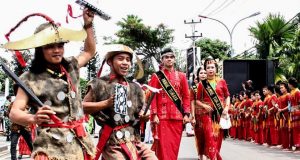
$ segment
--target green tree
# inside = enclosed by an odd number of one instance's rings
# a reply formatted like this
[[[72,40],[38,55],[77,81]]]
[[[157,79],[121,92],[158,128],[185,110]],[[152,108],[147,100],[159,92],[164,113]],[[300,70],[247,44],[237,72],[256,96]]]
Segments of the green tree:
[[[159,24],[156,28],[152,28],[142,23],[142,18],[141,20],[138,16],[132,15],[128,15],[128,16],[117,23],[117,25],[121,28],[116,34],[118,38],[119,39],[115,42],[130,46],[133,50],[135,50],[137,55],[141,55],[145,56],[144,60],[149,60],[150,57],[153,56],[159,61],[160,57],[158,53],[162,50],[161,49],[173,42],[173,37],[172,35],[173,31],[172,29],[168,29],[164,24]]]
[[[1,68],[0,73],[0,87],[1,85],[0,89],[0,93],[3,94],[5,90],[5,79],[9,77],[4,73],[4,72]],[[7,60],[5,58],[1,57],[0,56],[0,61],[5,64],[8,65]]]
[[[282,52],[276,52],[278,47],[282,46],[286,43],[291,41],[293,37],[296,30],[296,26],[294,24],[288,23],[286,21],[282,15],[276,14],[271,14],[266,18],[265,18],[263,22],[256,22],[256,27],[250,27],[249,31],[253,37],[257,39],[256,47],[261,59],[266,59],[272,57],[279,57],[281,53]]]
[[[82,78],[80,78],[80,87],[82,100],[86,94],[87,90],[87,85],[88,81]]]
[[[228,53],[230,46],[225,42],[221,41],[217,39],[218,40],[213,40],[208,38],[204,38],[197,41],[196,42],[196,46],[201,48],[201,59],[204,59],[208,57],[208,56],[212,56],[214,59],[218,59],[222,60],[227,58],[231,56]]]
[[[173,42],[173,38],[172,34],[174,29],[170,29],[162,23],[155,27],[146,26],[138,16],[134,15],[126,15],[128,16],[120,21],[116,24],[121,28],[116,32],[117,39],[113,39],[112,37],[104,37],[105,44],[114,44],[118,43],[126,45],[132,48],[138,56],[142,57],[142,61],[144,72],[144,77],[148,77],[149,74],[153,72],[153,67],[151,61],[151,57],[154,57],[160,63],[160,53],[162,49],[169,45]],[[134,66],[133,67],[132,71],[136,71],[138,67]],[[134,75],[133,73],[129,75]]]
[[[263,22],[257,22],[255,27],[250,27],[250,31],[252,36],[257,39],[257,43],[255,45],[260,59],[278,59],[279,61],[278,67],[276,69],[275,81],[280,80],[285,80],[289,77],[293,76],[299,79],[299,47],[300,42],[299,39],[299,27],[297,27],[298,21],[286,21],[282,15],[276,14],[270,14],[265,18]]]

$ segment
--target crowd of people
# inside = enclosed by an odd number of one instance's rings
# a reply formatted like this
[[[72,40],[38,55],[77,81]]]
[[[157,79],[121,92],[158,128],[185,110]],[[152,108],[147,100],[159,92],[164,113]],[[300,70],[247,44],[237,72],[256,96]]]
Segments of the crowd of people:
[[[12,159],[16,158],[15,149],[18,140],[21,134],[30,149],[32,159],[38,160],[57,159],[87,160],[100,158],[108,160],[115,159],[177,160],[184,125],[189,122],[194,126],[198,159],[222,160],[220,153],[223,138],[225,133],[219,119],[231,114],[232,126],[230,130],[230,136],[237,139],[252,140],[260,144],[277,145],[282,144],[284,148],[300,147],[300,123],[299,98],[300,93],[295,79],[289,79],[290,94],[287,94],[288,87],[284,82],[280,83],[280,89],[282,96],[276,96],[272,87],[263,88],[265,100],[261,102],[259,92],[250,92],[249,85],[245,86],[245,90],[231,101],[226,81],[217,75],[218,66],[216,61],[210,57],[206,59],[203,65],[198,70],[193,82],[189,85],[186,74],[175,69],[175,52],[170,48],[164,49],[161,53],[161,63],[159,70],[152,75],[148,83],[149,87],[158,92],[149,92],[150,88],[145,90],[136,83],[128,81],[126,77],[132,65],[134,54],[133,50],[127,46],[121,44],[115,45],[105,54],[103,64],[107,63],[110,68],[110,74],[101,77],[102,65],[96,77],[87,84],[87,93],[80,93],[79,84],[79,69],[87,64],[96,54],[96,48],[93,27],[94,14],[87,9],[83,9],[84,30],[78,32],[66,29],[52,22],[46,23],[39,26],[32,37],[20,42],[9,42],[3,46],[10,50],[35,49],[35,55],[29,70],[23,73],[20,78],[25,84],[44,105],[39,104],[33,100],[33,95],[27,93],[22,84],[15,84],[15,99],[11,105],[9,116],[13,123],[17,124],[17,130],[12,130],[11,134],[12,148]],[[64,44],[74,40],[84,41],[84,48],[78,56],[64,57]],[[141,140],[140,124],[146,121],[150,119],[153,142],[152,147],[148,148]],[[84,125],[91,116],[101,128],[99,132],[99,140],[96,147]],[[28,108],[36,108],[31,113]],[[284,136],[290,137],[287,142]],[[81,94],[85,95],[82,101]],[[29,134],[31,130],[33,137]]]
[[[300,92],[298,88],[299,85],[296,79],[292,77],[287,80],[289,81],[280,81],[273,85],[266,86],[259,90],[254,90],[252,86],[253,82],[249,80],[243,84],[244,90],[237,94],[233,95],[229,112],[231,119],[232,126],[229,131],[229,136],[237,140],[246,140],[261,145],[266,145],[272,148],[275,147],[281,148],[284,150],[296,150],[295,153],[300,151],[300,111],[299,107],[300,101]]]

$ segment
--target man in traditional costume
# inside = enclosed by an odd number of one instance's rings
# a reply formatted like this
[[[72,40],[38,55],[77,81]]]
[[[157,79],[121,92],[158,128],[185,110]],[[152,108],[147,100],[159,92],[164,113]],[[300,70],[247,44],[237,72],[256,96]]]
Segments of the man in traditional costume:
[[[279,129],[278,120],[276,119],[276,115],[277,109],[279,106],[279,102],[277,97],[274,93],[274,87],[275,86],[271,85],[264,88],[265,90],[266,88],[266,96],[264,102],[264,104],[267,108],[267,116],[268,114],[266,121],[266,141],[269,146],[275,146],[279,144]]]
[[[139,132],[140,127],[137,123],[143,114],[143,107],[145,104],[144,94],[140,86],[135,83],[128,82],[125,77],[128,73],[131,66],[133,55],[133,50],[127,46],[123,45],[111,45],[107,53],[103,62],[107,62],[110,67],[110,71],[109,75],[94,79],[88,83],[88,89],[83,104],[85,113],[93,115],[96,121],[102,128],[99,134],[99,141],[97,145],[97,150],[96,159],[98,160],[101,154],[103,159],[108,160],[118,159],[119,160],[123,160],[127,159],[132,160],[144,159],[149,160],[155,160],[157,159],[154,152],[149,149],[141,140]],[[101,68],[98,75],[101,76]]]
[[[244,123],[244,130],[243,134],[244,132],[243,138],[244,136],[244,140],[249,141],[250,141],[252,137],[251,137],[250,124],[251,126],[251,107],[253,103],[252,99],[251,98],[251,92],[250,90],[246,90],[244,94],[244,99],[245,103],[244,101],[242,108],[243,107],[244,112],[245,116]]]
[[[285,149],[285,150],[290,148],[290,138],[288,122],[289,120],[289,113],[288,106],[290,105],[291,101],[291,96],[290,98],[288,83],[286,82],[281,82],[280,85],[281,96],[277,99],[279,99],[279,107],[278,112],[280,119],[279,123],[280,131],[280,137],[282,144],[282,148]]]
[[[33,145],[32,159],[55,159],[59,160],[66,159],[80,160],[93,158],[95,154],[95,147],[88,134],[85,132],[83,124],[84,115],[83,113],[81,95],[79,87],[79,69],[87,64],[90,59],[93,58],[96,52],[94,34],[92,23],[93,22],[94,14],[85,8],[83,11],[84,29],[80,31],[76,31],[64,28],[58,25],[52,20],[45,16],[49,23],[44,23],[37,28],[33,36],[26,39],[14,42],[10,42],[4,45],[4,49],[19,50],[35,48],[35,55],[30,70],[21,75],[20,79],[24,82],[25,85],[31,89],[44,105],[38,109],[35,114],[30,114],[25,111],[27,104],[32,101],[22,88],[18,88],[15,100],[10,113],[10,118],[16,123],[23,125],[37,124],[38,126],[36,138]],[[64,58],[64,43],[71,41],[84,41],[84,50],[76,57]]]
[[[290,96],[291,94],[291,104],[290,108],[291,114],[291,118],[292,136],[292,145],[296,147],[297,150],[299,150],[300,150],[300,92],[298,88],[297,89],[298,83],[296,79],[292,77],[288,81],[289,88],[291,89]]]
[[[263,101],[261,100],[261,96],[259,91],[258,90],[254,92],[255,98],[256,98],[254,103],[253,104],[253,114],[254,132],[255,142],[261,145],[264,143],[264,128],[263,123],[264,119],[263,108]]]
[[[151,104],[151,116],[153,124],[157,126],[154,135],[159,136],[154,141],[155,146],[153,147],[159,160],[177,160],[183,129],[183,125],[189,121],[190,111],[190,107],[189,88],[187,80],[185,73],[180,72],[175,70],[174,66],[175,62],[175,54],[171,48],[166,48],[161,52],[161,56],[162,66],[160,70],[152,75],[149,85],[156,88],[163,88],[163,90],[155,95]]]

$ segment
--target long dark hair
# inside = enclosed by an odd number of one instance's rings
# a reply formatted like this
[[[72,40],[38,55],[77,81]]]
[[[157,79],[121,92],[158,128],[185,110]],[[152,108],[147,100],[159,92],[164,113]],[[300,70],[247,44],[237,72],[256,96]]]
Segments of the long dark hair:
[[[34,60],[33,58],[32,63],[30,68],[30,72],[31,72],[35,74],[39,74],[45,72],[47,68],[47,65],[49,65],[49,61],[48,63],[44,57],[44,56],[43,52],[42,47],[39,47],[35,48]],[[69,63],[64,57],[61,62],[61,64],[68,72],[69,70]]]

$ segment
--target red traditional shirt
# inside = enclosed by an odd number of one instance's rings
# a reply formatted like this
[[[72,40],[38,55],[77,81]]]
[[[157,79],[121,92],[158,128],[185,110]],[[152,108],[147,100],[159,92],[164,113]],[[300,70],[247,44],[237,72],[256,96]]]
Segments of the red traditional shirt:
[[[215,91],[217,95],[223,106],[224,108],[225,106],[225,100],[229,95],[230,97],[230,93],[229,93],[226,81],[223,79],[217,79],[216,82],[216,86]],[[206,91],[205,90],[201,82],[200,84],[199,82],[198,86],[197,95],[197,99],[204,103],[205,103],[213,107],[213,103],[210,98]]]
[[[177,108],[175,104],[168,95],[165,90],[163,90],[156,94],[155,95],[151,103],[151,114],[157,114],[159,119],[171,119],[182,120],[183,116]],[[183,72],[175,71],[174,69],[170,71],[164,68],[162,70],[164,73],[166,77],[177,93],[180,99],[181,99],[182,105],[183,108],[185,113],[190,113],[190,105],[189,88],[187,80],[185,75]],[[157,88],[162,88],[157,76],[153,74],[149,83],[150,86]]]
[[[279,102],[279,107],[280,109],[284,109],[284,111],[288,110],[287,105],[288,107],[288,103],[291,101],[291,97],[289,93],[282,95],[278,98]]]
[[[300,93],[299,89],[295,89],[291,91],[291,103],[292,107],[299,106],[300,104]]]
[[[263,105],[263,102],[260,100],[256,100],[253,104],[252,106],[253,112],[252,111],[253,115],[257,115]]]

